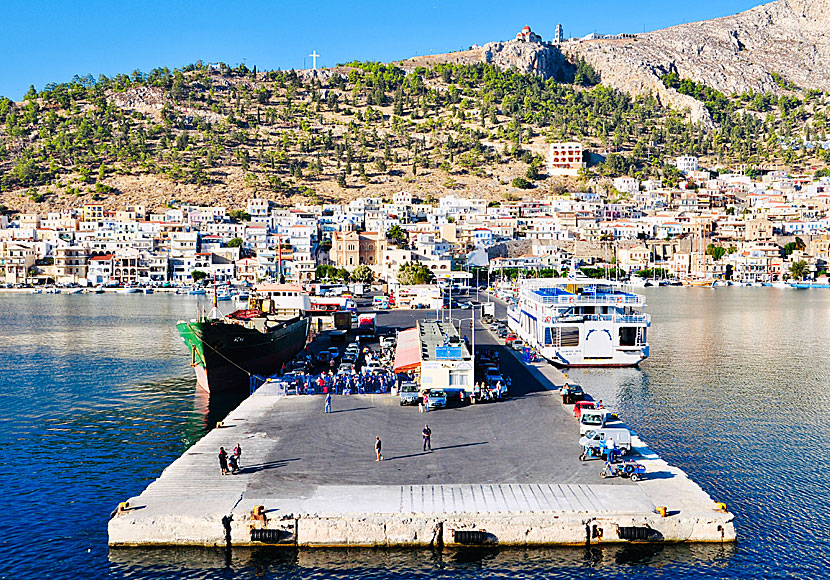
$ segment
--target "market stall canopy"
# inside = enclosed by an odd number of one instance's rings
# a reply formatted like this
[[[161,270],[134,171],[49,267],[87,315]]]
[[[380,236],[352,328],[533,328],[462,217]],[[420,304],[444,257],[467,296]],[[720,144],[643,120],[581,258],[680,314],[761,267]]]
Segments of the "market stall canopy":
[[[393,368],[395,373],[406,372],[419,368],[421,362],[420,355],[420,341],[418,328],[414,328],[399,332],[398,337]]]

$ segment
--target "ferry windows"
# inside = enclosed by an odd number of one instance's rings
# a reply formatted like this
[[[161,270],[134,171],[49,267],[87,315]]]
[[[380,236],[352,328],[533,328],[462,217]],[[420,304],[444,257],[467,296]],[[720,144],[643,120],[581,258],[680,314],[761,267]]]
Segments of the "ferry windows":
[[[579,327],[561,327],[561,336],[560,347],[574,347],[579,346]]]
[[[553,330],[549,327],[545,327],[544,332],[544,345],[547,346],[551,345],[553,341],[552,340],[552,336],[551,331]]]
[[[635,346],[637,337],[637,327],[620,327],[619,332],[619,346]]]

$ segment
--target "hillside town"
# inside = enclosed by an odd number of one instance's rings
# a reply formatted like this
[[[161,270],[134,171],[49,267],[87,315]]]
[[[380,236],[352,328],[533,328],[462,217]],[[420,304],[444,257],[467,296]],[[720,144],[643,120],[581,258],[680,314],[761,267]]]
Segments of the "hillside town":
[[[190,286],[203,279],[243,284],[266,280],[302,283],[328,278],[348,279],[359,266],[359,280],[396,284],[403,265],[415,262],[439,278],[476,267],[516,276],[556,276],[575,268],[600,269],[615,276],[678,282],[713,281],[727,283],[756,284],[822,277],[830,262],[830,177],[793,177],[783,172],[719,174],[699,168],[695,156],[681,156],[674,161],[681,177],[675,187],[628,177],[615,178],[612,185],[547,196],[541,199],[500,202],[450,195],[429,204],[402,190],[388,198],[364,197],[348,203],[284,207],[262,198],[252,198],[244,209],[171,204],[162,211],[136,205],[106,212],[102,203],[90,202],[60,213],[0,215],[0,280],[6,287],[35,285],[96,286]],[[584,167],[586,154],[578,143],[550,144],[547,171],[569,173]]]

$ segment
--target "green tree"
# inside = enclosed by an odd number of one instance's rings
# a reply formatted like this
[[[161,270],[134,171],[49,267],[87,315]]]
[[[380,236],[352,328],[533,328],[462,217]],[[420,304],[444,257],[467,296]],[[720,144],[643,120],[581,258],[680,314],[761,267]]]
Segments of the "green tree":
[[[532,183],[531,183],[526,179],[522,177],[517,177],[512,180],[512,186],[516,188],[523,189],[529,189],[533,187]]]
[[[407,235],[405,231],[398,225],[394,225],[389,228],[386,234],[388,239],[390,239],[400,246],[404,246],[407,241]]]
[[[715,261],[719,261],[727,252],[725,248],[712,244],[708,244],[705,253],[711,256]]]
[[[194,283],[198,283],[206,278],[207,278],[208,274],[206,272],[199,270],[194,270],[190,273]]]
[[[251,215],[245,211],[240,209],[233,209],[228,212],[228,216],[232,221],[237,222],[243,222],[250,221]]]
[[[431,284],[435,278],[433,272],[420,263],[414,262],[404,262],[400,267],[398,274],[398,282],[403,285],[410,285]]]
[[[800,260],[795,262],[791,265],[789,270],[792,277],[796,280],[802,280],[807,274],[809,270],[807,264],[804,260]]]
[[[227,242],[227,247],[228,247],[232,248],[241,247],[243,243],[242,239],[238,237],[234,237],[236,238],[233,238]]]
[[[367,284],[371,284],[374,278],[374,273],[369,266],[363,264],[358,266],[352,271],[351,276],[351,280],[362,283]]]

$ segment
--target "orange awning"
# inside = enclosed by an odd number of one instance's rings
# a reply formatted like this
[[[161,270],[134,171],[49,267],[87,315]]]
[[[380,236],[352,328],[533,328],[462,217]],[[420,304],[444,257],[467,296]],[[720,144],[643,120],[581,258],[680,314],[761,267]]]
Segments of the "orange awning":
[[[403,331],[398,334],[397,343],[393,368],[395,373],[406,372],[419,368],[421,362],[420,357],[420,343],[418,327]]]

